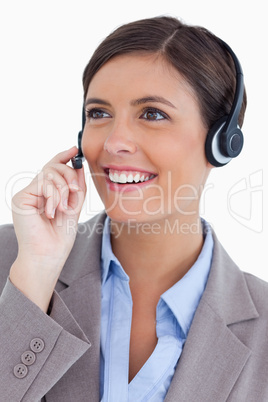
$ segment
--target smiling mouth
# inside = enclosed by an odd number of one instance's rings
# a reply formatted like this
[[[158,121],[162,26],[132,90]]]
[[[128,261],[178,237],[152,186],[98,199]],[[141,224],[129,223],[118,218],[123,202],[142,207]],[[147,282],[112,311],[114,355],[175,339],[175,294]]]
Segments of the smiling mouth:
[[[157,175],[147,172],[130,171],[124,170],[123,171],[112,169],[105,169],[105,173],[107,174],[109,178],[112,183],[121,184],[137,184],[141,183],[146,182],[155,178]]]

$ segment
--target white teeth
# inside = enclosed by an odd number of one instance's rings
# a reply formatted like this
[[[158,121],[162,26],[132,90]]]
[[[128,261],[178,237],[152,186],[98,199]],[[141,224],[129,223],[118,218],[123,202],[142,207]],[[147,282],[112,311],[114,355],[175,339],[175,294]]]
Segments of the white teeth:
[[[123,184],[126,183],[127,183],[127,178],[126,174],[122,173],[121,173],[119,177],[119,178],[118,182]]]
[[[120,180],[122,175],[119,176],[117,173],[111,174],[113,173],[109,172],[109,177],[112,182],[121,182],[121,181]],[[122,182],[123,184],[124,182],[122,180]],[[121,179],[123,180],[123,178]]]
[[[140,179],[140,174],[137,173],[134,177],[133,180],[137,183]]]
[[[115,182],[115,174],[112,174],[110,171],[109,174],[109,179],[113,182]]]
[[[128,177],[127,182],[131,183],[132,181],[133,183],[133,176],[131,173]]]
[[[141,173],[135,173],[133,176],[133,173],[128,173],[130,174],[124,173],[120,173],[114,172],[110,170],[109,173],[109,178],[112,182],[117,183],[123,184],[127,183],[131,183],[135,182],[135,183],[147,181],[150,179],[154,178],[154,175],[149,176]]]

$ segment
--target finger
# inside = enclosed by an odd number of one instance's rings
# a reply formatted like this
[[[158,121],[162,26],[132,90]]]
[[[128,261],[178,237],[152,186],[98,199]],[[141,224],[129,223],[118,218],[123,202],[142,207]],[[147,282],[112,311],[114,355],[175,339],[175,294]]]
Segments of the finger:
[[[45,213],[48,219],[53,219],[55,215],[55,212],[61,200],[61,196],[57,187],[53,181],[48,175],[44,180],[43,183],[43,195],[46,200],[45,207]]]
[[[52,168],[60,172],[60,173],[65,179],[69,187],[69,190],[74,192],[78,191],[78,186],[80,190],[86,192],[86,188],[85,181],[84,172],[83,168],[76,170],[71,167],[66,165],[66,164],[72,157],[76,155],[78,151],[77,147],[74,146],[68,150],[62,152],[58,154],[49,162],[44,166],[43,170],[51,169]]]
[[[65,180],[69,186],[75,185],[73,187],[77,186],[79,185],[78,178],[79,170],[76,170],[71,167],[64,164],[57,163],[51,163],[44,166],[43,171],[46,174],[50,174],[50,173],[54,175],[55,172],[58,172]]]
[[[83,204],[86,193],[86,187],[84,169],[82,165],[82,168],[78,170],[75,171],[77,180],[77,184],[74,188],[70,186],[70,191],[68,203],[70,208],[76,213],[80,214],[81,209]],[[72,191],[75,190],[77,191]]]
[[[54,169],[49,169],[47,168],[44,172],[45,177],[47,178],[47,182],[52,182],[57,189],[60,196],[60,201],[56,197],[57,203],[50,200],[48,202],[48,208],[51,212],[51,205],[58,210],[66,214],[68,212],[72,215],[80,214],[82,206],[84,201],[86,190],[85,178],[84,174],[84,170],[82,168],[78,173],[71,168],[64,165],[57,165],[58,170]],[[55,196],[49,193],[48,196],[53,196],[55,201]],[[47,183],[48,189],[50,185]],[[52,190],[55,191],[52,186],[51,187]]]
[[[75,146],[74,146],[69,149],[59,153],[49,161],[47,165],[61,163],[59,164],[64,164],[68,163],[71,159],[73,157],[78,154],[78,148]]]
[[[86,186],[85,177],[84,168],[82,165],[82,168],[75,171],[76,173],[79,189],[81,189],[85,194],[86,192]]]
[[[69,208],[72,214],[80,213],[86,191],[86,186],[85,182],[84,169],[76,170],[62,163],[55,163],[58,161],[67,162],[71,156],[77,152],[77,148],[73,146],[70,150],[60,153],[47,164],[44,167],[42,171],[33,181],[37,185],[31,193],[35,193],[39,200],[39,205],[42,205],[43,212],[45,206],[45,213],[50,220],[54,217],[56,210],[66,213]],[[77,196],[77,192],[83,193]],[[44,196],[44,200],[42,203],[41,201]]]
[[[57,164],[50,166],[48,165],[43,171],[44,176],[48,178],[48,180],[52,180],[59,192],[61,197],[61,202],[59,207],[62,211],[68,208],[68,201],[70,193],[74,193],[78,191],[82,191],[85,193],[86,190],[85,185],[84,175],[83,173],[78,176],[76,171],[70,167],[62,164]]]
[[[56,170],[57,169],[48,168],[43,172],[45,177],[48,181],[52,181],[54,185],[57,189],[58,193],[60,196],[60,201],[57,206],[58,208],[62,210],[67,209],[68,204],[69,192],[69,187],[68,183],[62,173]]]
[[[84,201],[85,197],[85,193],[80,188],[79,190],[74,193],[75,192],[70,192],[68,203],[68,211],[65,211],[65,213],[69,213],[71,215],[79,215],[81,211]]]

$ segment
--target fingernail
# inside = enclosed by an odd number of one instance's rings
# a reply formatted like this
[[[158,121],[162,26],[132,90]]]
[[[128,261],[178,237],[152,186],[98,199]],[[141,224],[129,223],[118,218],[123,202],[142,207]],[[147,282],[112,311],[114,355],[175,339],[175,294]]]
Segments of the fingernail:
[[[51,213],[52,220],[55,216],[55,210],[57,209],[54,208]]]

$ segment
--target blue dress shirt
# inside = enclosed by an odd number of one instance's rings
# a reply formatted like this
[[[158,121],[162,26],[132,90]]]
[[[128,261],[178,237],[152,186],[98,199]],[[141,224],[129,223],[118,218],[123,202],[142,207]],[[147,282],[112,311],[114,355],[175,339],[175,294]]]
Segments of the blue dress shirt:
[[[198,259],[182,279],[161,295],[156,312],[156,332],[158,340],[156,347],[147,361],[130,383],[128,383],[129,357],[129,349],[132,313],[132,298],[129,283],[129,277],[112,251],[110,239],[109,218],[107,218],[105,223],[102,242],[101,264],[102,268],[102,300],[101,323],[101,356],[100,393],[102,402],[163,402],[171,382],[196,310],[206,285],[210,269],[213,250],[213,240],[209,225],[203,221],[205,241]]]

